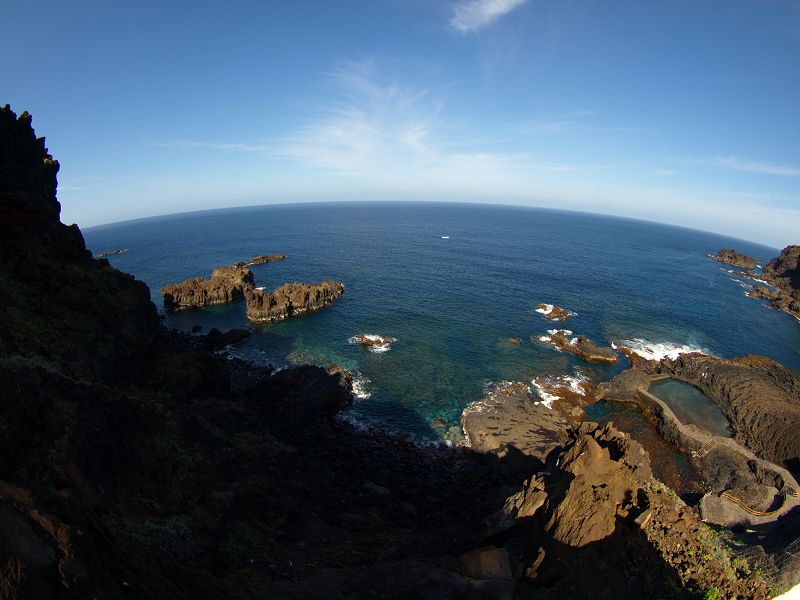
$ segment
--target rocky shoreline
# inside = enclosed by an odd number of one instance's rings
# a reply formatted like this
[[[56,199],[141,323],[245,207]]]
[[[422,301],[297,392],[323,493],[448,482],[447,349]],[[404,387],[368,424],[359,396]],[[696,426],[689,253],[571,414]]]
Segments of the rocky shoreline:
[[[743,275],[757,281],[747,293],[748,296],[768,300],[773,307],[789,314],[800,320],[800,246],[792,245],[784,248],[779,256],[770,260],[757,274],[752,270],[756,267],[755,259],[742,255],[733,250],[721,250],[717,255],[712,257],[716,260],[737,266],[746,270]],[[764,282],[769,285],[759,285],[758,282]]]
[[[352,379],[343,369],[306,366],[276,372],[214,355],[214,347],[245,335],[240,332],[193,337],[164,329],[145,285],[89,255],[79,229],[61,224],[56,193],[57,164],[34,133],[27,112],[18,118],[8,107],[0,109],[0,281],[4,297],[0,329],[0,595],[17,598],[361,598],[621,598],[769,597],[768,585],[746,559],[733,557],[693,510],[653,478],[648,456],[641,446],[617,429],[581,422],[574,409],[592,397],[587,386],[571,403],[535,401],[529,387],[513,384],[491,391],[484,407],[465,411],[462,422],[474,447],[427,451],[398,438],[361,432],[336,417],[353,402]],[[715,365],[690,357],[686,361],[638,366],[643,374],[665,368],[676,376],[712,378],[727,395],[731,413],[753,409],[747,443],[763,444],[759,451],[789,460],[793,442],[769,441],[767,431],[796,396],[796,374],[750,359],[733,367],[760,368],[771,390],[790,390],[774,412],[748,400],[739,383],[726,388],[729,364]],[[219,290],[197,283],[195,295],[209,303],[241,292],[260,298],[259,317],[289,316],[329,304],[344,288],[335,282],[288,290],[285,303],[251,287],[245,265],[218,274]]]

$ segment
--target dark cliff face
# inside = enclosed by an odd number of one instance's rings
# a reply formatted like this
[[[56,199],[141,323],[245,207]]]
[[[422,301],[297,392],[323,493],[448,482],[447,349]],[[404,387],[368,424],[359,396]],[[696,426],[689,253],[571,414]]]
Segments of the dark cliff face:
[[[37,138],[31,126],[32,116],[26,112],[17,117],[7,104],[0,109],[0,227],[7,233],[17,228],[27,228],[31,230],[51,227],[57,223],[60,215],[60,205],[56,199],[57,173],[60,166],[47,151],[44,138]]]
[[[779,257],[772,259],[764,269],[765,274],[767,274],[781,281],[795,290],[800,290],[800,246],[796,245],[791,245],[783,249]]]
[[[106,261],[91,259],[78,226],[65,226],[59,221],[60,206],[56,198],[56,176],[59,164],[47,153],[43,138],[37,139],[31,125],[31,116],[24,112],[18,119],[8,106],[0,109],[0,306],[0,354],[44,361],[74,378],[95,377],[107,382],[127,380],[142,364],[142,356],[148,354],[159,329],[158,313],[150,301],[148,287],[129,276],[111,268]]]

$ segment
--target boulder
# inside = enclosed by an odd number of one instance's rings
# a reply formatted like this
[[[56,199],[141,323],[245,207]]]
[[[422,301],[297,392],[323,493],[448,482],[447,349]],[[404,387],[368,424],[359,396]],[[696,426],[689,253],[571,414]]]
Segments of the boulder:
[[[459,558],[459,566],[462,574],[475,579],[485,580],[492,579],[512,579],[512,573],[508,553],[505,548],[497,548],[493,546],[487,546],[485,547],[477,548],[464,553]]]
[[[586,423],[576,432],[577,438],[561,457],[560,468],[568,476],[563,479],[562,486],[566,486],[552,510],[546,527],[555,540],[572,547],[580,547],[606,538],[614,534],[618,515],[626,513],[632,503],[636,503],[637,493],[641,486],[650,476],[649,461],[638,443],[629,440],[627,447],[619,447],[617,431],[611,428],[599,429],[593,424]],[[641,453],[646,468],[641,467],[641,461],[635,457],[630,461],[623,460],[632,450]],[[638,472],[626,463],[634,461],[640,468]],[[611,449],[617,457],[612,458]]]

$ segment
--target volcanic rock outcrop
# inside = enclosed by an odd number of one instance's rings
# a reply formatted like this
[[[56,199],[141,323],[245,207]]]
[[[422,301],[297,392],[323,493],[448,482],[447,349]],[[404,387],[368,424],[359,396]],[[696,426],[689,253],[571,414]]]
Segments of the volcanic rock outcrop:
[[[653,477],[649,456],[640,444],[611,426],[584,423],[571,431],[564,448],[551,454],[542,472],[531,477],[518,492],[508,497],[502,509],[486,520],[492,534],[502,533],[512,563],[530,581],[541,582],[540,586],[530,590],[532,597],[550,599],[569,597],[597,597],[610,564],[614,564],[614,578],[620,582],[616,593],[606,597],[655,598],[674,597],[674,586],[684,585],[698,589],[715,589],[719,597],[767,598],[768,591],[757,575],[731,578],[731,565],[717,562],[713,557],[724,552],[710,529],[686,506]],[[671,568],[643,566],[656,551],[670,557]],[[703,555],[702,567],[689,557]],[[649,569],[643,576],[633,575],[639,568]]]
[[[173,284],[169,284],[163,287],[161,291],[165,308],[175,310],[208,306],[228,303],[243,299],[245,290],[254,287],[253,273],[249,269],[235,265],[231,266],[215,268],[209,280],[200,277]]]
[[[544,315],[548,320],[558,320],[566,322],[573,313],[566,309],[558,306],[541,303],[537,307],[537,311]]]
[[[527,385],[520,383],[502,382],[491,387],[483,399],[468,406],[462,413],[461,424],[471,448],[481,453],[493,453],[504,456],[510,453],[532,457],[543,462],[552,449],[566,442],[567,420],[557,412],[534,400]]]
[[[317,284],[297,283],[288,283],[270,292],[248,288],[244,291],[247,304],[247,318],[255,322],[275,322],[324,308],[343,295],[344,287],[341,283],[328,279]]]
[[[609,364],[614,364],[619,360],[612,347],[601,347],[594,343],[587,337],[582,335],[572,339],[569,338],[570,333],[566,330],[558,330],[551,333],[548,339],[549,342],[563,351],[571,353],[588,362],[595,362]]]
[[[757,263],[757,259],[751,257],[740,253],[733,249],[729,249],[725,248],[718,251],[716,255],[710,255],[714,260],[748,270],[753,269]]]
[[[748,295],[753,296],[768,299],[775,308],[787,312],[800,320],[800,246],[794,245],[783,249],[780,256],[771,260],[762,271],[761,278],[773,286],[772,289],[756,284]]]
[[[262,264],[266,264],[270,262],[277,261],[281,261],[287,258],[285,254],[281,253],[277,253],[272,255],[263,255],[254,257],[248,261],[241,261],[236,263],[235,266],[240,267],[248,267]]]
[[[800,374],[766,357],[758,356],[748,356],[731,359],[721,359],[697,353],[681,354],[677,359],[665,359],[651,367],[655,372],[668,374],[694,385],[717,404],[731,423],[735,439],[752,450],[760,457],[784,466],[795,473],[800,473],[800,437],[796,434],[800,429]]]
[[[751,290],[747,292],[747,296],[767,299],[774,308],[788,313],[800,320],[800,245],[791,245],[784,248],[779,256],[768,262],[756,278],[770,285],[753,285]],[[713,258],[751,271],[756,266],[756,260],[741,254],[733,250],[723,249]],[[754,278],[752,274],[741,273],[749,277]]]

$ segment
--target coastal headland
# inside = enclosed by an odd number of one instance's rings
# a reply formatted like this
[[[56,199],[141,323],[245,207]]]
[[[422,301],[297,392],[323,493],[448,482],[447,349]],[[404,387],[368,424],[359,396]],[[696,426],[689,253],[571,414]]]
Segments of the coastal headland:
[[[744,269],[743,275],[754,282],[747,295],[756,298],[762,298],[768,300],[771,306],[781,311],[786,312],[800,320],[800,245],[791,245],[784,248],[778,257],[771,259],[762,269],[758,270],[756,260],[729,249],[720,250],[716,255],[709,255],[715,260]]]
[[[654,478],[649,455],[640,444],[616,428],[583,421],[573,409],[594,397],[593,384],[565,385],[576,397],[546,406],[527,385],[492,390],[496,401],[474,411],[473,448],[424,447],[385,433],[358,430],[339,417],[353,401],[351,375],[339,367],[304,366],[279,371],[219,357],[212,350],[230,339],[220,332],[195,337],[164,329],[146,285],[89,254],[78,226],[62,225],[56,193],[58,165],[33,131],[30,115],[0,108],[0,381],[0,594],[14,598],[430,598],[698,598],[768,598],[773,592],[747,557],[733,555],[720,532],[702,522],[701,515]],[[765,359],[751,357],[718,362],[694,354],[675,361],[633,365],[631,380],[667,374],[694,383],[716,401],[731,421],[737,443],[760,459],[795,469],[793,400],[797,398],[797,374]],[[219,291],[197,284],[204,301],[254,293],[242,264],[218,275]],[[339,286],[328,284],[328,296],[304,289],[296,306],[327,305]],[[759,485],[769,485],[768,468],[751,458],[744,463]],[[750,396],[745,383],[758,374],[752,389],[768,389],[769,398]],[[734,487],[736,499],[764,513],[742,489]],[[764,556],[774,549],[762,539]]]

